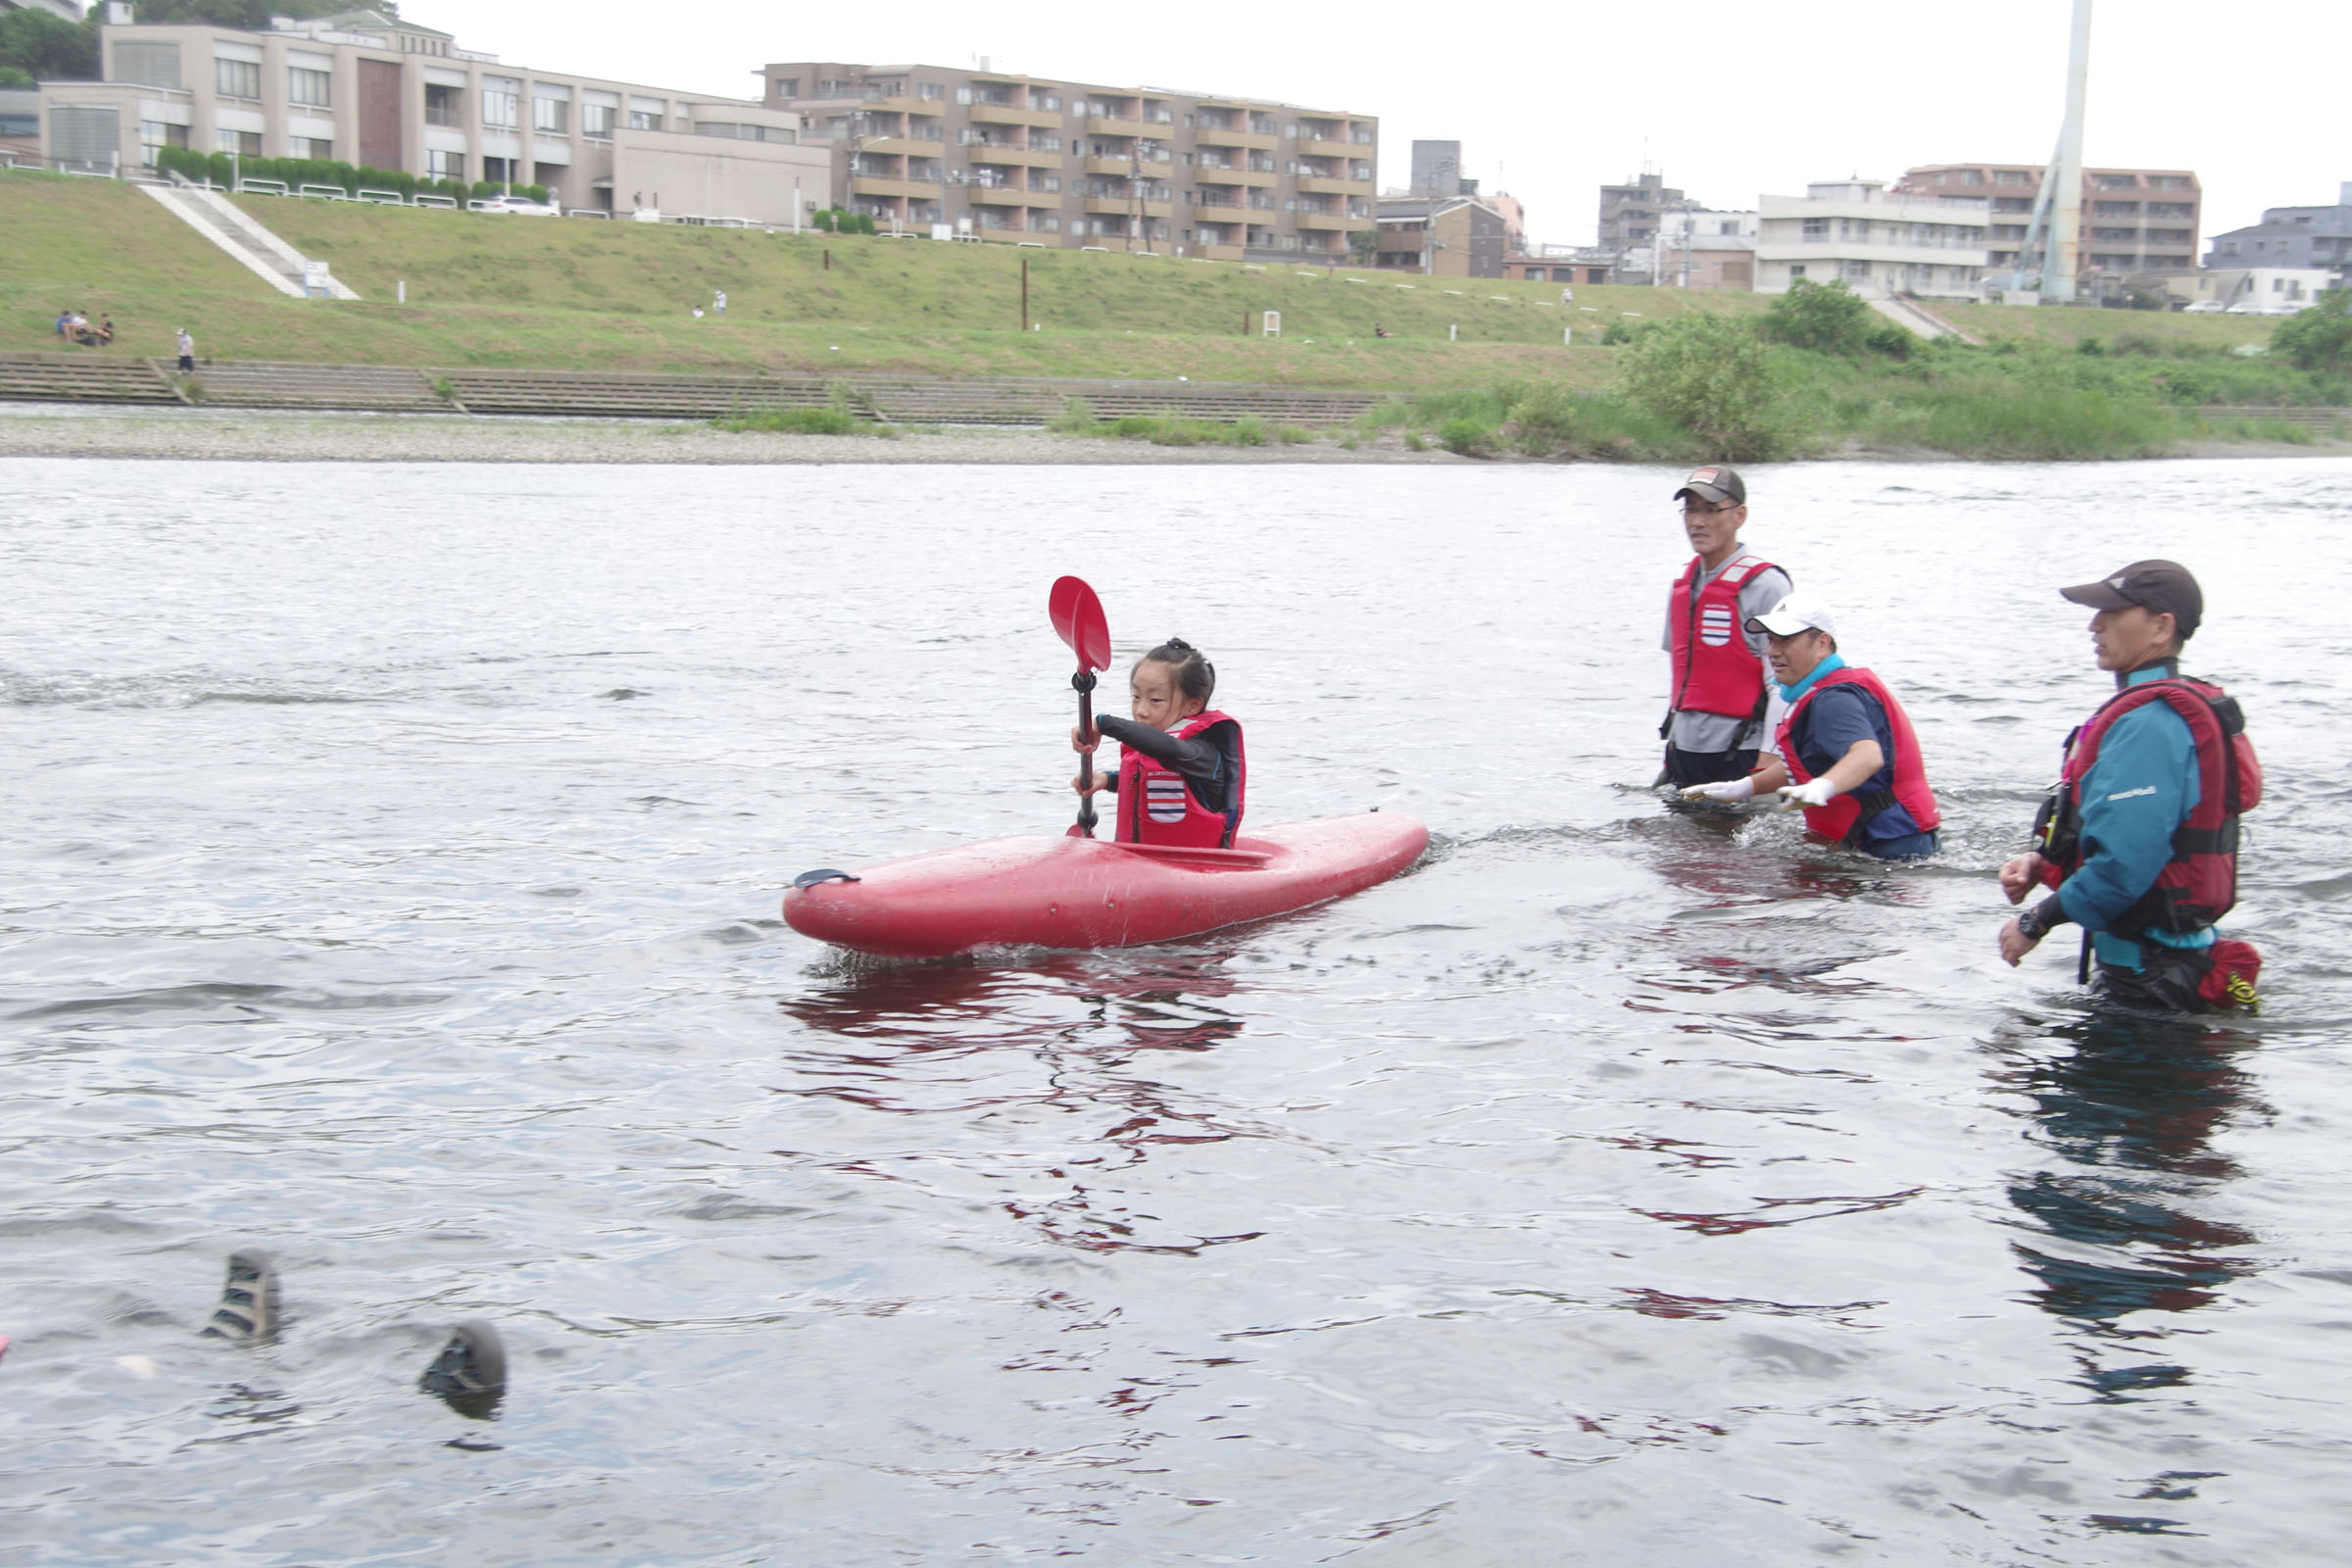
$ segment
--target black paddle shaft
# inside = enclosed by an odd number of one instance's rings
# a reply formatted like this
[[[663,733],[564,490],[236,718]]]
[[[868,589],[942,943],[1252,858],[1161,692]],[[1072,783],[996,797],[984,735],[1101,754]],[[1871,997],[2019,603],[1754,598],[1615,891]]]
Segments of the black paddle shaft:
[[[1071,683],[1079,695],[1079,731],[1082,737],[1092,734],[1094,730],[1091,694],[1097,684],[1094,671],[1082,667],[1073,675]],[[1098,816],[1091,793],[1082,793],[1076,824],[1086,837],[1093,838]],[[1091,785],[1095,760],[1093,752],[1082,756],[1082,769]]]

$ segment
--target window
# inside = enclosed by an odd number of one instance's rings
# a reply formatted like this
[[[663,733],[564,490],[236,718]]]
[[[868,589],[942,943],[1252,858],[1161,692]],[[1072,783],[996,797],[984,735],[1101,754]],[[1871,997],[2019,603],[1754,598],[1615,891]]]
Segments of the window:
[[[1047,135],[1032,131],[1029,140],[1029,150],[1037,152],[1059,152],[1062,148],[1061,138],[1054,135]]]
[[[584,137],[599,139],[609,139],[612,133],[615,112],[614,106],[585,103],[582,107],[581,131]]]
[[[922,82],[917,84],[916,97],[926,100],[941,100],[945,94],[945,85],[937,82]]]
[[[466,172],[465,163],[466,156],[462,151],[427,149],[425,157],[425,173],[431,178],[464,179]]]
[[[1829,237],[1829,220],[1816,218],[1803,220],[1803,239],[1807,241],[1826,241]]]
[[[259,63],[216,58],[216,91],[219,96],[257,101],[261,95]]]
[[[772,96],[781,99],[789,99],[799,96],[799,78],[776,78],[771,82]]]
[[[2137,176],[2130,173],[2102,173],[2093,176],[2096,188],[2109,190],[2118,189],[2132,189],[2137,186]]]
[[[326,162],[331,162],[334,158],[332,141],[327,139],[292,137],[289,141],[289,152],[292,157]]]
[[[318,107],[331,107],[331,74],[327,72],[297,68],[288,68],[288,97],[291,104]]]
[[[1801,278],[1806,275],[1806,264],[1792,264],[1788,270],[1791,279]]]
[[[1978,186],[1984,183],[1983,171],[1973,170],[1960,171],[1957,183],[1963,186]]]
[[[485,125],[513,128],[518,125],[518,96],[511,91],[485,90],[482,95],[482,121]]]
[[[1846,260],[1840,263],[1840,276],[1850,279],[1866,279],[1871,276],[1871,265],[1868,261]]]
[[[482,161],[484,181],[496,183],[513,183],[517,177],[516,166],[518,161],[514,159],[485,156]]]
[[[454,86],[427,83],[425,87],[424,116],[425,124],[448,127],[458,126],[462,122],[463,107],[461,89]]]
[[[220,129],[216,131],[216,150],[245,157],[260,157],[262,149],[262,136],[257,132]]]
[[[184,125],[142,120],[139,123],[140,141],[144,163],[152,167],[156,160],[156,155],[164,146],[185,148],[189,145],[188,128]]]
[[[559,135],[568,134],[568,103],[564,100],[552,97],[535,95],[533,101],[533,127],[536,131]]]
[[[1058,232],[1062,221],[1057,216],[1032,214],[1032,225],[1043,232]]]
[[[662,118],[660,114],[637,110],[631,110],[628,120],[628,128],[636,130],[659,131],[662,129]],[[840,125],[841,122],[837,120],[831,122],[835,127]]]
[[[1993,172],[1993,183],[1997,185],[2016,186],[2029,185],[2034,183],[2034,175],[2028,171],[2000,170]]]

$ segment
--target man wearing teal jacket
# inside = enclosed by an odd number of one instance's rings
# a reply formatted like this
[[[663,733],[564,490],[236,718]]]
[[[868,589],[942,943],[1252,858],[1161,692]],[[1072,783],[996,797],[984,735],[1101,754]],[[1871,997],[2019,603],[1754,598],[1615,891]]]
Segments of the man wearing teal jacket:
[[[2202,1012],[2214,1000],[2206,980],[2215,967],[2216,920],[2234,896],[2237,800],[2230,800],[2225,821],[2203,827],[2204,774],[2228,779],[2233,797],[2240,778],[2233,760],[2225,772],[2201,766],[2200,736],[2174,701],[2146,692],[2135,705],[2125,694],[2153,681],[2226,715],[2201,730],[2207,749],[2231,747],[2237,709],[2218,688],[2183,682],[2178,669],[2181,647],[2201,622],[2202,592],[2191,574],[2173,562],[2136,562],[2102,581],[2062,590],[2063,597],[2095,610],[2090,625],[2098,666],[2116,674],[2118,696],[2070,742],[2066,782],[2054,796],[2056,830],[2034,851],[2003,865],[1999,881],[2011,904],[2021,903],[2036,885],[2055,887],[2052,895],[2006,923],[1999,936],[2000,955],[2013,966],[2060,923],[2082,925],[2097,961],[2096,991],[2125,1004],[2168,1011]],[[2259,797],[2258,767],[2246,806]]]

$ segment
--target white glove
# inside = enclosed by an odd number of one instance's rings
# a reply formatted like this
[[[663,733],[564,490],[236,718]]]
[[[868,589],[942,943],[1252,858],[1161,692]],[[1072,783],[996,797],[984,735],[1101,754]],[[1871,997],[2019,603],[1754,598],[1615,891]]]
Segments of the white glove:
[[[1686,801],[1706,801],[1730,803],[1750,799],[1754,792],[1753,778],[1743,777],[1736,780],[1702,784],[1685,788],[1681,793]]]
[[[1836,793],[1827,777],[1817,777],[1800,784],[1786,787],[1780,792],[1786,801],[1796,806],[1819,808],[1827,805]]]

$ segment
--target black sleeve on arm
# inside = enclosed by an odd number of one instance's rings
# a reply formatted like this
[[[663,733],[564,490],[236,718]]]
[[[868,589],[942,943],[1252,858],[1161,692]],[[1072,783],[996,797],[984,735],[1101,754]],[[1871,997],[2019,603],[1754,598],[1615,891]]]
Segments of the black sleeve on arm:
[[[1215,778],[1221,765],[1218,748],[1201,736],[1183,741],[1155,727],[1109,715],[1098,715],[1097,726],[1105,737],[1138,751],[1190,779],[1207,781]]]

